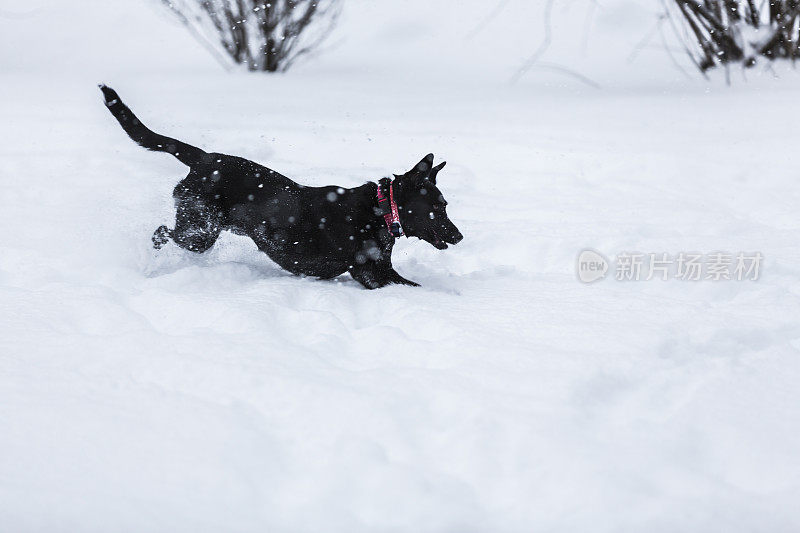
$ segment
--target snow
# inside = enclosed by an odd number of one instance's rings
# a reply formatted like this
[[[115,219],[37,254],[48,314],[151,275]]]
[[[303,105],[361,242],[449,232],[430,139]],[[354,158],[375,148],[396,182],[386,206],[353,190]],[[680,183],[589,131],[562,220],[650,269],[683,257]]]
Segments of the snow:
[[[423,53],[447,34],[479,23],[477,3],[452,22],[447,1],[419,2],[421,23],[411,34],[408,54],[399,53],[412,10],[353,2],[329,51],[284,77],[225,73],[155,3],[122,0],[110,11],[98,0],[86,0],[78,7],[42,0],[6,7],[35,12],[29,19],[0,18],[0,186],[0,471],[0,524],[8,531],[762,531],[796,531],[800,526],[800,392],[800,264],[797,172],[796,77],[749,74],[750,83],[680,79],[680,73],[622,59],[594,89],[567,76],[533,71],[515,86],[506,83],[520,61],[508,58],[473,76],[457,44]],[[187,170],[172,157],[145,152],[126,137],[101,103],[98,82],[110,83],[150,128],[200,146],[253,159],[307,184],[352,186],[409,168],[429,151],[448,163],[438,180],[465,241],[442,252],[416,239],[400,240],[394,256],[398,272],[424,286],[364,290],[347,276],[328,282],[293,277],[273,264],[246,239],[226,234],[210,252],[197,256],[170,246],[155,252],[148,239],[173,214],[170,191]],[[603,252],[760,251],[766,260],[759,281],[577,281],[574,261],[585,248]],[[33,23],[48,30],[34,47],[20,45]],[[640,41],[629,20],[607,39]],[[478,37],[517,17],[514,11],[490,22]],[[373,26],[359,34],[362,20],[380,14]],[[567,52],[548,60],[576,66]],[[613,2],[597,24],[617,12]]]

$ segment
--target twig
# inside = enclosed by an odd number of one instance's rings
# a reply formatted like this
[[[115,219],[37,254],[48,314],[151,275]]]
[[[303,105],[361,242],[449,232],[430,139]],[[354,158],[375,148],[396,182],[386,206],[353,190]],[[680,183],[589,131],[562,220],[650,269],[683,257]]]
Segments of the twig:
[[[578,72],[556,63],[540,61],[531,67],[552,70],[568,75],[577,79],[587,85],[595,89],[601,89],[601,85],[586,76],[583,75]]]
[[[657,19],[653,26],[637,44],[629,55],[627,61],[628,64],[632,64],[641,51],[649,42],[655,34],[661,27],[666,16],[665,14],[661,14]]]
[[[663,30],[663,26],[658,27],[663,48],[674,65],[685,77],[690,79],[691,77],[687,71],[682,67],[673,54],[667,42]],[[699,67],[685,44],[684,45],[684,49],[692,61]],[[668,11],[664,11],[665,18],[672,24],[674,29],[674,24]],[[702,74],[706,77],[705,73]]]
[[[188,18],[181,12],[174,8],[168,0],[162,0],[162,4],[176,17],[178,21],[182,23],[188,30],[194,39],[200,43],[226,71],[230,71],[232,67],[231,63],[221,54],[217,50],[194,26]]]
[[[510,81],[513,84],[517,83],[520,78],[533,66],[546,51],[549,47],[552,38],[551,17],[554,0],[547,0],[544,11],[544,26],[545,34],[542,41],[537,49],[522,65],[512,77]]]
[[[664,12],[674,31],[676,36],[680,39],[681,44],[682,44],[687,55],[706,79],[709,79],[690,50],[686,41],[686,37],[680,38],[680,33],[676,25],[666,4],[666,0],[662,0],[662,4],[664,8]],[[676,67],[680,70],[688,77],[688,75],[671,52],[667,46],[666,39],[662,31],[660,29],[662,43],[664,44],[664,48]]]
[[[465,40],[470,40],[483,30],[489,23],[501,13],[507,4],[508,4],[509,0],[500,0],[492,11],[481,21],[471,30],[469,31],[465,37]]]
[[[582,34],[581,49],[583,54],[585,55],[588,49],[588,44],[590,32],[590,28],[593,20],[594,13],[599,4],[598,4],[597,0],[590,0],[590,6],[586,13],[586,17],[584,21],[584,26]]]

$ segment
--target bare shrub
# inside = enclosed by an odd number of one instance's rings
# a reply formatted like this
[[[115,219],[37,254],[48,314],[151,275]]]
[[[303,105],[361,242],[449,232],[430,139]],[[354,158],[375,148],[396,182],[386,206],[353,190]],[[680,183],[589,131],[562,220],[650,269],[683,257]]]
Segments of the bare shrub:
[[[327,37],[334,25],[340,11],[341,0],[161,0],[183,22],[196,38],[217,55],[227,61],[246,66],[249,70],[272,72],[287,70],[299,58],[311,52]]]
[[[687,50],[697,66],[703,72],[716,66],[737,63],[750,67],[756,64],[759,58],[795,60],[798,55],[798,25],[800,14],[800,0],[670,0],[668,11],[678,14],[677,18],[682,21],[682,37]]]

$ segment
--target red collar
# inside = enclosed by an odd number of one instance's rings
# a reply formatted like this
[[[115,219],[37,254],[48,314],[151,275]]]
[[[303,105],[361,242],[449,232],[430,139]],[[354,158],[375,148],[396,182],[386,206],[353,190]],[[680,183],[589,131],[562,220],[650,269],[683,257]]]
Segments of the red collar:
[[[399,217],[398,208],[393,195],[393,186],[392,181],[388,178],[382,178],[377,185],[377,197],[379,214],[383,216],[385,223],[390,234],[395,238],[402,236],[403,232]],[[388,199],[386,190],[388,188]]]

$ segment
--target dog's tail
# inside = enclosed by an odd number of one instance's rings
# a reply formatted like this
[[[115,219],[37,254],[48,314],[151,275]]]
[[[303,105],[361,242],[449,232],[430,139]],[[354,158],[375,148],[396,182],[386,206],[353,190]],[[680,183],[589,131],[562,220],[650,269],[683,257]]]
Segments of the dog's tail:
[[[202,150],[172,138],[155,133],[145,126],[122,101],[116,91],[104,85],[99,85],[104,97],[106,106],[132,140],[148,150],[166,152],[171,154],[187,166],[192,166],[196,164],[209,161],[212,157]]]

